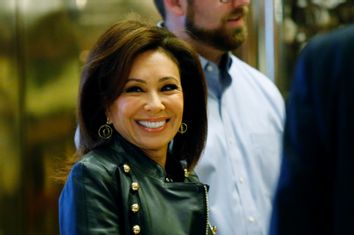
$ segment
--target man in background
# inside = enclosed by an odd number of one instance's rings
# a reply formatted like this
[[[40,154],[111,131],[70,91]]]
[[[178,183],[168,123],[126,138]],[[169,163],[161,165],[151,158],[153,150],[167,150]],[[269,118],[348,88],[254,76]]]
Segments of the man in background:
[[[285,127],[284,148],[284,155],[279,183],[274,204],[274,208],[270,235],[354,235],[354,104],[354,26],[339,29],[326,35],[317,36],[304,48],[299,57],[287,107],[287,118]]]
[[[236,49],[246,40],[247,34],[246,19],[249,8],[250,0],[153,0],[163,19],[162,25],[179,37],[191,44],[199,54],[208,84],[208,137],[205,152],[196,169],[201,181],[209,185],[210,223],[216,226],[218,235],[263,235],[267,233],[271,210],[273,191],[278,178],[280,163],[281,140],[283,129],[284,110],[283,99],[275,86],[268,78],[233,55],[231,51]]]

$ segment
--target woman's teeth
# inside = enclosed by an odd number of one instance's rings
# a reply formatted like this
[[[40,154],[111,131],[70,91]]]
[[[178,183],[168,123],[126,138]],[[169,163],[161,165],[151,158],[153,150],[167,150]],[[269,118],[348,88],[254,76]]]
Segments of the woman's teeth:
[[[161,126],[165,125],[166,121],[165,120],[163,121],[154,122],[148,121],[138,121],[139,124],[147,128],[151,128],[151,129],[163,127]]]

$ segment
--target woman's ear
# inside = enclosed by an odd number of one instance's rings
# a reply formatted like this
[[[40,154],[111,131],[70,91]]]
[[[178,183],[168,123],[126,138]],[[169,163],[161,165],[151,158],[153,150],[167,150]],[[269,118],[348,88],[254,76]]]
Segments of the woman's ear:
[[[186,14],[187,10],[187,0],[164,0],[165,8],[166,8],[166,12],[170,12],[178,16],[182,16]]]

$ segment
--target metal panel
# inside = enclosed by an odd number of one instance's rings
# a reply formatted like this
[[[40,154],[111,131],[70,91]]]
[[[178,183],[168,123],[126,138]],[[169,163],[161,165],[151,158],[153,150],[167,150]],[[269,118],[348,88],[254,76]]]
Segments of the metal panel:
[[[0,235],[17,234],[35,235],[42,234],[58,234],[57,202],[61,186],[54,181],[55,173],[61,163],[75,152],[73,138],[76,125],[75,111],[80,70],[88,51],[99,35],[112,23],[127,16],[132,10],[156,22],[158,12],[153,8],[152,1],[130,0],[52,0],[48,1],[38,0],[3,0],[0,9],[0,142]]]

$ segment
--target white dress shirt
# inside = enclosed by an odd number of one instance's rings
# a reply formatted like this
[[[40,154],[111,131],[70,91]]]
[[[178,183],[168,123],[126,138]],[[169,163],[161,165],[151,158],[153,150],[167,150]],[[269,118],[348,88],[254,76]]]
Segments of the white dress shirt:
[[[275,85],[265,76],[230,53],[224,56],[224,71],[219,69],[217,65],[201,57],[201,61],[203,66],[208,84],[208,135],[206,148],[202,157],[196,167],[196,171],[201,181],[209,185],[210,222],[217,227],[217,235],[266,235],[268,228],[272,204],[273,193],[278,179],[281,157],[280,158],[284,116],[284,104],[283,99]]]

